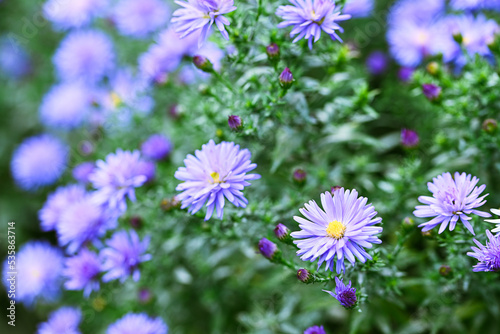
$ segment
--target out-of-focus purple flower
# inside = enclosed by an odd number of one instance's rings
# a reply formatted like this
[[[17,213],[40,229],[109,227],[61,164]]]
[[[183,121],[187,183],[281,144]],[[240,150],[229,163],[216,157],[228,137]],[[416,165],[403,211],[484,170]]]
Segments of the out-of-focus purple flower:
[[[145,183],[147,178],[141,171],[143,161],[140,157],[139,151],[130,152],[119,149],[114,153],[107,154],[106,160],[100,160],[96,162],[96,170],[88,177],[92,184],[97,190],[94,195],[94,198],[98,203],[107,205],[112,210],[117,210],[122,213],[126,211],[127,206],[126,201],[127,196],[133,202],[136,200],[135,195],[135,188],[139,187]]]
[[[56,85],[45,95],[39,110],[41,122],[46,126],[58,129],[66,130],[70,130],[80,126],[88,115],[92,104],[92,96],[89,92],[89,88],[81,83],[77,82],[69,82]]]
[[[366,65],[369,72],[373,75],[379,75],[385,72],[387,68],[388,64],[388,60],[387,56],[384,52],[378,51],[376,51],[371,53],[368,57],[366,61]]]
[[[195,151],[195,156],[189,154],[184,161],[186,167],[180,167],[175,174],[175,178],[184,182],[178,185],[176,190],[183,192],[176,197],[182,202],[182,209],[189,207],[190,214],[198,212],[206,202],[207,209],[205,221],[211,217],[215,208],[218,219],[222,219],[225,202],[225,198],[237,207],[246,207],[248,202],[241,190],[250,185],[248,181],[260,178],[259,174],[246,174],[258,166],[250,162],[251,154],[248,149],[243,149],[231,142],[224,142],[217,144],[211,139],[207,144],[203,145],[201,150]]]
[[[431,100],[429,101],[434,101],[438,99],[439,98],[441,94],[442,88],[436,85],[432,84],[423,84],[422,86],[422,90],[427,99]]]
[[[85,298],[89,296],[91,292],[99,290],[99,285],[98,276],[100,272],[101,264],[97,254],[85,248],[83,248],[77,255],[67,258],[65,262],[65,268],[62,274],[68,279],[65,283],[65,288],[68,290],[83,290]]]
[[[105,211],[100,205],[96,204],[93,195],[89,194],[79,201],[71,203],[66,209],[61,212],[56,229],[60,246],[68,246],[67,251],[71,254],[75,252],[85,244],[93,241],[104,234],[107,230],[116,226],[116,221],[113,215]]]
[[[298,248],[297,254],[304,261],[313,261],[318,260],[318,269],[324,262],[327,270],[333,270],[336,263],[336,273],[345,272],[344,258],[354,265],[356,258],[363,263],[372,258],[363,248],[370,248],[374,245],[382,242],[375,235],[382,232],[382,227],[373,226],[381,222],[381,218],[375,218],[377,214],[372,204],[367,204],[367,198],[359,197],[356,190],[345,190],[341,188],[332,195],[329,191],[321,195],[322,210],[316,202],[311,200],[305,207],[299,210],[307,219],[295,215],[294,220],[298,222],[301,230],[291,233],[292,238],[299,239],[294,241]]]
[[[122,283],[131,275],[134,281],[138,281],[140,277],[139,265],[143,262],[151,260],[151,254],[145,254],[149,244],[150,238],[146,237],[141,241],[134,230],[126,231],[122,230],[114,233],[110,240],[106,241],[106,248],[102,249],[99,255],[103,262],[102,271],[106,272],[102,278],[103,282],[108,282],[112,280],[119,279]]]
[[[410,81],[412,78],[414,71],[414,69],[409,67],[403,67],[398,70],[398,76],[399,80],[405,83]]]
[[[48,0],[43,6],[43,14],[45,18],[53,23],[55,27],[59,29],[80,28],[89,24],[95,18],[103,14],[107,6],[107,0]]]
[[[485,197],[489,194],[481,195],[487,185],[476,186],[479,180],[477,177],[473,177],[469,174],[455,172],[454,177],[448,172],[434,178],[433,181],[428,183],[428,189],[432,192],[433,196],[420,196],[418,199],[423,205],[416,206],[416,210],[412,213],[417,217],[421,218],[434,217],[429,221],[418,226],[423,227],[422,232],[428,231],[441,224],[438,234],[442,233],[448,226],[450,231],[454,230],[456,224],[459,219],[470,232],[475,235],[473,228],[469,222],[472,218],[468,215],[473,214],[483,217],[491,217],[490,213],[474,210],[486,203]]]
[[[278,253],[278,249],[277,245],[266,238],[263,238],[259,241],[258,246],[259,250],[261,254],[265,257],[269,259],[273,259],[274,256]]]
[[[69,150],[67,146],[58,139],[49,135],[40,135],[26,139],[14,152],[11,162],[11,169],[12,175],[17,185],[23,189],[30,191],[55,183],[62,174],[66,168]]]
[[[451,0],[451,5],[453,9],[462,10],[478,10],[485,9],[500,10],[500,1],[498,0]]]
[[[108,327],[106,334],[127,334],[131,333],[142,334],[167,334],[168,329],[166,325],[161,318],[151,318],[143,313],[139,314],[129,313],[119,320],[113,324]]]
[[[165,136],[161,134],[152,134],[146,141],[142,143],[141,147],[141,151],[142,155],[148,158],[155,160],[162,160],[166,158],[170,153],[172,149],[172,144],[169,139]]]
[[[223,15],[236,10],[233,0],[197,0],[179,1],[174,1],[183,8],[178,9],[173,13],[173,17],[171,21],[176,26],[176,32],[181,33],[181,39],[195,31],[201,30],[198,43],[199,48],[205,42],[208,36],[211,26],[215,23],[218,29],[226,40],[229,40],[229,36],[225,28],[225,25],[230,25],[229,20]]]
[[[81,312],[79,309],[71,307],[62,307],[55,311],[50,314],[47,322],[42,323],[38,325],[38,329],[37,334],[54,334],[58,333],[63,334],[81,334],[78,328],[81,320]]]
[[[304,332],[304,334],[326,334],[326,331],[325,331],[323,326],[314,326],[307,328]]]
[[[474,252],[468,252],[467,255],[476,258],[479,262],[473,268],[473,272],[493,272],[500,271],[500,235],[493,236],[490,231],[486,230],[486,234],[489,240],[487,240],[484,246],[479,242],[475,239],[473,240],[478,247],[470,247]]]
[[[149,34],[162,27],[167,21],[169,13],[169,9],[165,2],[158,0],[123,0],[115,7],[114,19],[119,32],[123,35],[138,38],[144,38]]]
[[[79,146],[79,151],[83,156],[87,156],[93,153],[94,149],[94,145],[89,141],[85,141],[87,140],[83,141],[82,141]]]
[[[345,5],[343,9],[343,13],[351,15],[354,18],[366,17],[370,15],[373,10],[374,6],[374,0],[347,0]]]
[[[73,170],[72,174],[75,180],[79,182],[84,184],[90,182],[89,177],[94,171],[95,169],[95,163],[91,162],[83,162],[76,166]]]
[[[73,32],[67,35],[54,55],[53,61],[60,79],[73,81],[79,79],[91,83],[95,83],[109,73],[113,66],[114,57],[113,46],[109,37],[102,32],[97,30],[89,30],[85,31],[79,31]]]
[[[54,229],[58,223],[62,212],[73,203],[79,201],[85,197],[87,193],[84,187],[80,185],[68,185],[70,186],[60,187],[53,193],[49,195],[47,200],[42,208],[39,212],[39,217],[41,224],[41,229],[44,231],[49,231]]]
[[[153,295],[151,291],[147,288],[141,288],[138,293],[138,298],[141,303],[146,304],[150,302],[153,298]]]
[[[236,115],[232,115],[228,116],[228,124],[231,130],[237,130],[241,129],[242,125],[242,121],[240,117]]]
[[[402,23],[409,22],[420,24],[434,22],[445,14],[446,4],[446,0],[421,0],[417,2],[413,0],[400,0],[395,2],[394,6],[392,7],[388,16],[388,23],[391,25],[398,25]]]
[[[342,306],[349,309],[355,306],[357,302],[356,293],[356,289],[351,287],[351,282],[347,285],[344,284],[342,280],[335,276],[336,285],[335,292],[324,290],[322,291],[326,292],[338,300]]]
[[[8,291],[12,285],[16,292],[15,297],[16,302],[21,302],[30,305],[38,298],[50,301],[56,299],[60,291],[61,275],[63,256],[61,251],[47,242],[33,241],[23,244],[16,255],[16,259],[15,264],[8,264],[7,258],[3,266],[3,282]]]
[[[417,133],[413,130],[407,129],[402,129],[401,132],[401,143],[404,147],[411,148],[417,146],[419,142],[419,137]]]
[[[294,39],[293,44],[303,38],[308,40],[309,49],[312,49],[313,41],[316,42],[319,40],[322,30],[333,39],[342,42],[342,40],[335,31],[336,30],[343,32],[343,28],[338,25],[338,22],[350,19],[351,15],[347,14],[341,15],[340,11],[336,11],[336,6],[334,1],[326,0],[289,0],[293,5],[279,6],[275,14],[285,20],[277,25],[278,28],[285,28],[289,26],[293,26],[290,37],[297,35]]]
[[[145,184],[146,183],[152,182],[155,178],[156,174],[156,166],[154,162],[150,161],[141,161],[139,164],[138,169],[137,169],[139,174],[144,175],[146,178]]]
[[[0,39],[0,75],[4,75],[8,78],[18,80],[30,74],[32,67],[30,56],[29,56],[24,48],[12,38],[5,37]]]

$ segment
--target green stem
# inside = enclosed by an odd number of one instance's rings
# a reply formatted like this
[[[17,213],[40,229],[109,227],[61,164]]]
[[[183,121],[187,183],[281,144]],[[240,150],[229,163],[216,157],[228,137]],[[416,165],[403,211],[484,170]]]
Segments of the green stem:
[[[229,89],[232,93],[236,94],[236,93],[233,86],[232,87],[231,83],[221,76],[218,72],[214,70],[213,72],[212,72],[217,79]]]

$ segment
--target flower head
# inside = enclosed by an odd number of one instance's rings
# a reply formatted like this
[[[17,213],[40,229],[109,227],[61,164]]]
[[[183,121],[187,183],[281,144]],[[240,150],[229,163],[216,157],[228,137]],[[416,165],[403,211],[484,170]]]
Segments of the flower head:
[[[500,271],[500,235],[493,236],[490,231],[486,230],[486,233],[489,240],[484,246],[478,241],[475,239],[473,240],[477,247],[470,247],[474,252],[468,252],[467,255],[475,258],[480,262],[474,266],[473,271],[476,272],[483,271],[485,272]]]
[[[419,137],[417,133],[413,130],[407,129],[402,129],[401,132],[401,143],[404,147],[411,148],[417,146],[419,142]]]
[[[314,326],[307,328],[304,332],[304,334],[326,334],[326,331],[325,331],[323,326]]]
[[[332,195],[329,191],[321,195],[322,210],[315,201],[311,201],[299,210],[306,218],[295,216],[294,220],[298,222],[301,230],[291,233],[292,238],[299,239],[294,241],[298,248],[297,254],[305,261],[311,261],[319,260],[318,269],[324,262],[327,269],[333,271],[336,263],[336,272],[345,271],[344,261],[346,257],[353,266],[357,258],[363,263],[368,259],[373,259],[363,248],[371,248],[373,243],[378,244],[382,242],[375,235],[382,232],[382,227],[373,226],[381,222],[381,218],[374,218],[377,214],[372,205],[367,203],[367,198],[359,197],[356,190],[345,190],[341,188]]]
[[[24,48],[20,44],[16,42],[12,39],[6,38],[0,38],[0,77],[4,76],[10,79],[21,79],[29,75],[32,69],[32,66],[30,57]]]
[[[146,141],[142,143],[141,148],[142,155],[148,158],[155,160],[162,160],[166,158],[170,153],[172,149],[172,144],[168,138],[161,134],[152,134]]]
[[[107,205],[112,210],[116,210],[122,213],[126,210],[126,198],[128,197],[131,201],[135,201],[135,188],[139,187],[145,183],[147,179],[142,170],[142,165],[143,161],[140,157],[139,151],[130,152],[119,149],[114,153],[107,154],[106,160],[100,160],[96,162],[96,170],[89,177],[92,184],[97,190],[93,196],[98,203]]]
[[[184,8],[177,9],[173,14],[172,23],[174,23],[176,27],[176,32],[181,33],[181,39],[197,30],[201,30],[198,44],[199,48],[206,40],[211,27],[215,23],[218,29],[226,40],[229,40],[229,35],[225,28],[225,25],[230,25],[229,20],[223,15],[236,10],[233,0],[195,0],[181,1],[179,0],[175,2]]]
[[[374,0],[347,0],[343,9],[344,14],[350,14],[353,18],[366,17],[370,15],[374,8]]]
[[[153,32],[165,24],[168,18],[169,12],[167,5],[163,1],[157,0],[123,0],[118,3],[115,9],[114,21],[115,21],[119,32],[123,35],[138,38],[145,38],[149,33]]]
[[[78,309],[70,307],[62,307],[57,310],[51,313],[47,322],[39,324],[37,334],[53,334],[57,333],[72,334],[78,334],[82,333],[77,329],[81,320],[81,311]]]
[[[45,18],[53,23],[55,27],[59,29],[80,28],[89,24],[94,18],[103,14],[107,5],[107,0],[48,0],[43,6],[43,14]]]
[[[435,217],[428,222],[420,224],[419,227],[423,227],[422,232],[428,231],[440,224],[439,233],[442,233],[449,224],[449,231],[453,231],[459,219],[470,232],[474,235],[474,231],[469,221],[471,219],[470,214],[475,214],[482,217],[490,217],[490,213],[474,210],[486,203],[485,197],[489,194],[481,195],[487,185],[476,186],[479,179],[468,174],[464,173],[460,174],[457,171],[453,176],[448,172],[434,178],[433,181],[428,183],[428,189],[432,192],[433,196],[420,196],[418,199],[423,205],[416,206],[414,213],[415,217]]]
[[[100,256],[103,261],[102,271],[106,272],[102,278],[105,283],[112,280],[119,279],[122,283],[130,274],[136,282],[139,280],[140,276],[139,266],[141,262],[147,261],[151,259],[151,255],[145,253],[149,244],[149,237],[145,238],[141,241],[134,229],[128,232],[123,230],[114,233],[110,240],[105,241],[107,247],[100,251]]]
[[[54,55],[53,61],[59,76],[61,79],[70,81],[80,79],[90,83],[95,83],[109,73],[113,66],[114,55],[112,42],[107,35],[97,30],[89,30],[85,31],[79,31],[73,32],[67,35]]]
[[[260,178],[259,174],[246,174],[258,166],[250,162],[251,152],[247,149],[243,149],[231,142],[224,142],[217,144],[211,139],[207,144],[203,145],[201,150],[195,151],[195,156],[189,154],[184,161],[185,166],[178,169],[175,174],[175,178],[184,182],[178,185],[176,190],[183,192],[176,197],[182,202],[182,208],[189,208],[189,212],[193,214],[197,212],[206,204],[207,209],[205,220],[209,219],[215,210],[218,218],[222,220],[225,198],[237,207],[246,207],[248,202],[241,190],[250,185],[248,181]]]
[[[382,74],[386,71],[388,64],[388,58],[384,52],[378,51],[373,51],[368,57],[366,61],[366,65],[369,72],[373,75],[378,75]]]
[[[16,265],[9,264],[6,258],[3,268],[3,281],[5,286],[9,289],[12,284],[15,284],[16,293],[15,298],[16,302],[22,302],[28,304],[32,304],[35,299],[39,298],[47,300],[53,300],[59,293],[63,256],[61,251],[47,242],[31,241],[21,247],[16,255]],[[13,283],[13,278],[15,278],[15,283]]]
[[[338,300],[343,307],[347,308],[351,308],[355,306],[357,302],[356,293],[356,289],[351,287],[351,282],[347,285],[344,284],[342,280],[335,276],[336,285],[335,292],[323,290]]]
[[[84,184],[89,182],[89,176],[94,172],[95,168],[95,163],[91,162],[83,162],[74,167],[73,171],[72,172],[73,178],[77,181]]]
[[[88,297],[93,290],[99,290],[99,284],[98,277],[101,268],[101,264],[97,254],[88,250],[89,249],[84,248],[76,255],[66,259],[63,274],[68,280],[64,283],[67,290],[84,290],[84,297]]]
[[[126,334],[130,333],[141,334],[166,334],[168,329],[166,325],[161,318],[151,318],[143,313],[139,314],[129,313],[119,320],[113,324],[108,327],[106,334]]]
[[[23,189],[30,191],[38,189],[40,187],[50,185],[56,182],[66,168],[69,150],[67,146],[58,139],[50,135],[38,135],[40,136],[31,137],[25,140],[14,152],[11,162],[11,169],[12,175],[17,185]]]
[[[293,5],[280,6],[276,11],[276,15],[282,18],[284,21],[278,24],[278,28],[284,28],[289,26],[293,26],[290,36],[298,35],[293,39],[293,44],[303,38],[308,40],[309,49],[312,49],[313,41],[315,42],[319,40],[322,30],[333,39],[342,42],[342,40],[335,31],[336,30],[343,32],[343,28],[339,26],[337,22],[350,19],[352,15],[341,15],[340,11],[335,11],[336,7],[335,2],[331,0],[289,0]]]
[[[79,201],[85,197],[87,193],[84,187],[80,185],[70,185],[63,187],[59,187],[56,191],[49,195],[47,200],[42,208],[39,212],[39,217],[41,224],[41,229],[44,231],[49,231],[55,229],[60,219],[62,212],[71,204]]]

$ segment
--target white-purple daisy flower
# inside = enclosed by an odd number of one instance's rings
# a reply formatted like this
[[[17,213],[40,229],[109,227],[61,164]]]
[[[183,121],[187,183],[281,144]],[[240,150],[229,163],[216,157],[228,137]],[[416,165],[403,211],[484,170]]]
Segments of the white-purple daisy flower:
[[[93,19],[103,14],[107,4],[107,0],[48,0],[43,6],[43,14],[45,18],[53,23],[55,27],[59,29],[80,28],[89,24],[90,24]]]
[[[63,334],[81,334],[78,328],[81,320],[81,312],[79,309],[71,307],[62,307],[55,311],[50,314],[47,322],[42,323],[38,325],[38,329],[37,334],[54,334],[58,333]]]
[[[151,260],[151,255],[146,253],[149,244],[150,238],[146,237],[141,241],[134,229],[128,232],[123,230],[114,233],[110,239],[106,241],[106,248],[102,249],[99,255],[103,262],[102,271],[106,272],[102,278],[103,282],[108,282],[112,280],[119,279],[122,283],[131,275],[134,281],[138,281],[140,277],[139,265],[143,262]]]
[[[14,152],[11,162],[11,170],[14,180],[18,186],[25,190],[32,191],[44,186],[50,185],[56,182],[67,167],[69,148],[57,138],[50,135],[40,135],[26,139]]]
[[[492,219],[490,220],[484,220],[486,221],[495,224],[497,224],[496,228],[491,231],[495,233],[500,233],[500,219]],[[496,215],[499,216],[500,216],[500,210],[496,209],[491,209],[491,212]]]
[[[137,38],[145,38],[149,34],[162,27],[168,19],[169,11],[168,7],[164,1],[158,0],[122,0],[116,6],[113,17],[120,34]]]
[[[140,151],[134,151],[132,152],[119,149],[114,153],[108,154],[105,160],[100,160],[96,162],[96,170],[88,177],[96,191],[93,196],[97,203],[105,205],[114,211],[121,213],[125,212],[127,207],[126,201],[127,197],[132,201],[136,201],[135,192],[135,188],[140,187],[146,182],[147,178],[141,170],[143,161],[140,156]]]
[[[89,296],[91,292],[99,290],[99,285],[98,276],[101,270],[101,263],[97,254],[85,248],[83,248],[78,254],[65,260],[65,268],[63,271],[63,275],[68,279],[65,283],[65,288],[68,290],[83,290],[85,298]]]
[[[175,24],[176,28],[176,32],[181,33],[181,39],[197,30],[201,30],[198,44],[199,48],[206,40],[211,27],[215,23],[218,29],[226,40],[229,40],[229,35],[225,28],[226,25],[230,25],[229,20],[223,15],[236,10],[233,0],[194,0],[182,1],[178,0],[174,2],[183,7],[174,12],[171,22]]]
[[[166,325],[161,318],[152,318],[147,315],[143,313],[138,314],[130,313],[119,320],[108,327],[106,334],[127,334],[131,333],[140,334],[167,334],[168,329]]]
[[[107,35],[100,31],[96,30],[87,30],[85,31],[75,31],[67,35],[54,55],[53,60],[55,66],[58,74],[61,79],[71,81],[80,79],[90,83],[94,83],[98,81],[108,74],[113,67],[114,62],[114,54],[112,41]]]
[[[275,14],[285,20],[277,25],[278,28],[285,28],[289,26],[294,26],[289,36],[294,37],[293,44],[303,38],[308,40],[309,49],[312,49],[313,41],[317,42],[321,35],[322,30],[334,40],[343,41],[336,32],[336,30],[343,32],[343,28],[338,25],[338,22],[350,19],[351,15],[346,14],[342,15],[340,11],[336,11],[336,3],[332,0],[288,0],[294,5],[279,6]]]
[[[60,291],[61,275],[63,264],[63,254],[58,248],[51,246],[48,242],[32,241],[22,245],[16,255],[16,259],[15,264],[9,264],[6,258],[3,267],[3,282],[7,290],[14,289],[16,302],[22,302],[29,305],[39,298],[50,301],[53,301],[58,296]],[[13,278],[16,284],[12,287]]]
[[[343,280],[341,280],[337,277],[335,277],[336,286],[335,288],[335,292],[324,290],[322,291],[326,292],[338,300],[343,307],[347,308],[351,308],[355,306],[357,302],[356,293],[356,289],[351,287],[351,280],[348,285],[344,285]]]
[[[312,200],[305,204],[305,208],[299,210],[306,219],[295,215],[294,220],[298,222],[301,230],[291,233],[295,243],[299,249],[296,253],[305,261],[318,261],[318,268],[325,262],[325,269],[333,271],[336,263],[336,273],[345,272],[344,259],[347,259],[353,266],[357,259],[363,263],[372,258],[363,248],[372,248],[373,244],[380,244],[381,240],[374,235],[382,233],[382,227],[373,226],[381,222],[382,218],[376,218],[377,213],[372,205],[367,203],[367,198],[359,197],[357,190],[345,190],[341,188],[332,195],[329,191],[321,195],[322,210],[316,202]]]
[[[433,196],[420,196],[418,199],[423,205],[416,206],[414,213],[415,216],[420,218],[435,217],[428,222],[420,224],[419,227],[423,227],[422,232],[428,231],[441,224],[438,234],[442,233],[448,226],[450,231],[454,230],[456,224],[459,219],[470,232],[475,235],[473,228],[469,222],[472,218],[468,215],[473,214],[483,217],[490,217],[490,213],[474,210],[486,203],[485,197],[489,194],[480,196],[486,187],[486,184],[476,188],[479,179],[468,174],[455,172],[454,177],[448,172],[433,178],[433,182],[428,182],[428,189],[432,192]]]
[[[218,218],[222,220],[225,198],[237,207],[245,208],[248,202],[242,191],[245,187],[251,185],[248,181],[260,178],[259,174],[246,174],[258,166],[250,161],[251,155],[249,149],[243,149],[231,142],[224,142],[217,144],[211,139],[207,144],[203,145],[201,150],[195,150],[195,156],[189,154],[184,161],[186,167],[180,167],[176,172],[174,177],[184,182],[178,185],[176,190],[183,192],[176,197],[182,202],[182,208],[189,207],[188,211],[192,214],[197,213],[206,203],[207,209],[205,220],[209,219],[215,210]]]
[[[500,235],[494,236],[490,231],[486,230],[486,234],[489,240],[487,240],[484,246],[474,238],[473,242],[479,247],[470,247],[474,252],[468,252],[467,255],[475,258],[480,262],[473,267],[473,271],[476,272],[484,271],[485,272],[493,272],[500,271]]]
[[[60,187],[54,192],[49,195],[44,205],[38,213],[41,224],[41,229],[44,231],[54,230],[58,223],[62,212],[71,204],[84,198],[87,194],[86,189],[80,185],[69,185],[64,187]]]

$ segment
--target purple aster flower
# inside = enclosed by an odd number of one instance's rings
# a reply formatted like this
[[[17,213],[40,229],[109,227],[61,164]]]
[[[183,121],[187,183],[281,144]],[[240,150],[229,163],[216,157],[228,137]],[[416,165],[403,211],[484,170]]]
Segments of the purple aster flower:
[[[151,161],[141,161],[137,169],[138,173],[144,175],[146,178],[145,184],[146,183],[152,182],[155,178],[156,174],[156,164]]]
[[[301,230],[291,233],[292,238],[299,239],[294,241],[298,248],[297,254],[305,261],[311,261],[319,260],[318,269],[324,262],[327,269],[333,271],[336,262],[336,272],[345,271],[344,261],[346,257],[353,266],[357,258],[363,263],[368,259],[373,259],[363,248],[371,248],[373,243],[380,245],[381,241],[375,235],[382,232],[382,227],[373,226],[381,222],[381,218],[374,218],[377,214],[372,205],[367,203],[367,198],[359,197],[356,190],[345,190],[341,188],[332,195],[329,191],[321,195],[322,210],[313,199],[303,208],[299,210],[307,219],[295,215],[294,220],[298,222]]]
[[[351,287],[351,280],[348,285],[345,285],[342,280],[335,276],[336,285],[335,292],[324,290],[322,291],[326,292],[338,300],[343,307],[347,308],[351,308],[355,306],[357,302],[356,293],[356,289]]]
[[[81,79],[90,83],[94,83],[98,81],[108,74],[113,67],[114,55],[112,42],[107,35],[97,30],[89,30],[85,31],[79,31],[73,32],[67,35],[54,55],[53,61],[60,79],[71,81]]]
[[[199,48],[206,40],[211,27],[215,23],[218,29],[226,40],[229,40],[229,35],[225,28],[225,25],[230,25],[229,20],[223,15],[236,10],[233,0],[196,0],[180,1],[178,0],[174,2],[183,7],[175,11],[171,22],[175,24],[176,28],[176,32],[181,33],[180,39],[196,31],[201,30],[198,43]]]
[[[166,158],[170,153],[172,149],[172,144],[168,138],[161,134],[152,134],[146,141],[142,143],[141,148],[141,153],[146,157],[155,160],[162,160]]]
[[[428,100],[433,101],[437,100],[440,96],[441,94],[442,88],[436,85],[432,84],[423,84],[422,86],[422,90],[424,94]]]
[[[92,104],[92,96],[89,92],[89,88],[82,84],[77,82],[68,82],[56,85],[45,95],[39,110],[41,122],[46,126],[58,129],[70,130],[80,126],[88,115]]]
[[[56,228],[59,244],[62,246],[68,246],[67,251],[71,254],[75,252],[87,243],[92,242],[96,239],[104,234],[107,230],[116,226],[116,221],[113,216],[104,210],[100,205],[96,204],[93,195],[89,194],[79,201],[71,203],[66,209],[61,212]]]
[[[30,305],[38,298],[51,301],[57,297],[60,291],[60,286],[63,257],[61,251],[47,242],[33,241],[23,244],[16,255],[16,260],[14,265],[9,265],[6,258],[3,268],[3,282],[8,291],[15,280],[15,298],[16,302],[22,302]]]
[[[439,18],[445,14],[446,4],[446,0],[419,0],[418,2],[413,0],[398,0],[391,9],[388,18],[388,23],[391,25],[398,24],[410,21],[414,23],[421,23],[419,24],[434,22]]]
[[[145,254],[150,241],[149,237],[145,237],[141,242],[134,229],[128,232],[123,230],[114,233],[111,239],[107,240],[106,243],[107,247],[100,251],[100,256],[103,261],[102,271],[107,273],[102,278],[103,282],[108,282],[112,280],[118,279],[122,282],[126,280],[128,276],[132,276],[133,280],[138,282],[140,275],[139,266],[141,262],[149,261],[151,258],[151,254]]]
[[[90,182],[89,180],[89,176],[95,171],[95,163],[91,162],[84,162],[79,164],[73,169],[72,174],[74,179],[79,182],[84,184]]]
[[[279,252],[276,244],[272,242],[266,238],[263,238],[259,241],[258,246],[259,250],[261,254],[265,257],[269,259],[273,259],[274,256]]]
[[[21,145],[15,150],[11,162],[11,167],[12,175],[17,185],[23,189],[30,191],[38,189],[40,187],[50,185],[56,182],[62,174],[66,168],[69,150],[67,146],[58,139],[49,135],[40,135],[25,139]]]
[[[323,326],[314,326],[307,328],[304,332],[304,334],[326,334],[326,331],[325,331]]]
[[[49,231],[55,229],[60,219],[61,214],[69,205],[82,199],[87,195],[87,193],[84,187],[80,185],[70,185],[63,187],[59,187],[56,191],[49,195],[47,200],[42,208],[39,212],[39,217],[41,224],[41,229],[44,231]]]
[[[320,38],[322,30],[334,40],[343,41],[334,30],[343,32],[343,28],[339,26],[337,22],[350,19],[351,15],[347,14],[341,15],[340,11],[335,11],[336,7],[335,2],[331,0],[288,0],[294,5],[279,6],[275,14],[285,20],[277,25],[278,28],[285,28],[289,26],[293,26],[290,37],[297,35],[294,39],[293,44],[303,38],[308,40],[309,49],[312,49],[313,41],[316,42]]]
[[[168,18],[169,12],[168,6],[163,1],[157,0],[122,0],[115,8],[114,20],[119,32],[123,35],[138,38],[144,38],[150,33],[154,32],[165,24]]]
[[[139,314],[129,313],[119,320],[108,327],[106,334],[127,334],[131,333],[140,334],[167,334],[168,329],[166,325],[161,318],[151,318],[143,313]]]
[[[246,174],[258,166],[250,162],[251,154],[248,149],[243,149],[231,142],[224,142],[217,144],[211,139],[207,144],[203,145],[201,150],[195,151],[195,156],[189,154],[184,161],[186,167],[180,167],[176,172],[174,177],[184,182],[178,185],[176,190],[183,192],[176,197],[182,202],[182,209],[188,207],[191,214],[198,212],[206,203],[207,209],[205,221],[211,217],[215,208],[218,219],[222,219],[225,202],[225,198],[237,207],[245,208],[248,202],[241,190],[250,185],[248,181],[260,178],[259,174]]]
[[[63,274],[68,280],[64,283],[67,290],[84,290],[84,297],[88,297],[93,290],[95,291],[99,290],[99,285],[98,276],[100,272],[101,266],[100,260],[97,254],[84,248],[76,255],[66,259]]]
[[[107,0],[48,0],[43,6],[43,14],[46,19],[54,24],[57,29],[80,28],[89,24],[94,18],[103,14],[107,4]]]
[[[388,59],[385,53],[380,51],[376,51],[371,53],[368,57],[366,61],[366,65],[368,69],[369,72],[373,75],[379,75],[385,72],[387,68],[388,64]]]
[[[475,235],[473,228],[469,222],[472,218],[468,215],[473,214],[483,217],[490,217],[490,213],[474,210],[486,203],[485,197],[489,194],[480,196],[486,187],[486,184],[476,188],[479,179],[468,174],[455,172],[454,177],[448,172],[433,178],[433,182],[428,182],[428,189],[432,192],[433,196],[421,196],[417,199],[424,205],[415,206],[414,216],[421,218],[434,217],[429,221],[418,226],[423,227],[422,232],[428,231],[441,224],[438,234],[443,232],[449,224],[449,230],[453,231],[459,218],[470,232]]]
[[[473,240],[478,247],[470,247],[474,252],[468,252],[467,255],[475,258],[480,262],[473,267],[473,271],[476,272],[484,271],[485,272],[495,272],[500,271],[500,235],[493,236],[490,231],[486,230],[486,233],[489,240],[484,246],[479,242],[475,239]]]
[[[24,48],[12,38],[5,37],[0,39],[0,75],[4,74],[8,78],[18,80],[30,74],[32,67],[30,56],[29,56]]]
[[[39,324],[37,334],[54,334],[58,333],[71,334],[79,334],[81,333],[78,329],[81,319],[81,312],[79,309],[71,307],[62,307],[57,310],[51,313],[47,322]]]
[[[401,141],[402,145],[408,148],[411,148],[417,146],[419,142],[419,138],[418,134],[414,131],[409,129],[402,129],[401,132]]]
[[[414,71],[414,69],[409,67],[401,67],[398,72],[398,76],[399,80],[405,83],[410,81],[412,78]]]
[[[139,151],[130,152],[119,149],[114,153],[108,154],[105,161],[101,160],[97,161],[95,172],[89,176],[90,181],[97,190],[94,195],[95,200],[101,204],[106,204],[109,208],[123,213],[126,209],[126,198],[128,197],[132,202],[136,201],[134,188],[142,186],[146,182],[147,178],[141,171],[143,161],[140,157]]]
[[[346,14],[350,14],[353,18],[366,17],[370,15],[373,10],[374,6],[374,0],[347,0],[345,5],[342,11]]]
[[[485,9],[500,10],[500,1],[498,0],[451,0],[451,5],[453,9],[462,10],[478,10]]]

